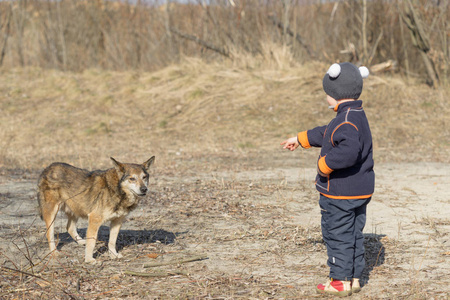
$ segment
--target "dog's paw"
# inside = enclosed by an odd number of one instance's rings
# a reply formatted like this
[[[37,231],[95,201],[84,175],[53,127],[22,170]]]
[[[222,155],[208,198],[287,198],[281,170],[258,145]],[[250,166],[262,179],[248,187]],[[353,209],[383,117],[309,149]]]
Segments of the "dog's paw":
[[[109,253],[111,259],[119,259],[123,257],[124,256],[120,253],[115,252],[115,253],[111,251]]]
[[[77,239],[76,242],[80,245],[85,245],[86,244],[86,240],[84,239]]]
[[[96,260],[92,257],[86,257],[85,259],[85,263],[94,264],[96,263]]]

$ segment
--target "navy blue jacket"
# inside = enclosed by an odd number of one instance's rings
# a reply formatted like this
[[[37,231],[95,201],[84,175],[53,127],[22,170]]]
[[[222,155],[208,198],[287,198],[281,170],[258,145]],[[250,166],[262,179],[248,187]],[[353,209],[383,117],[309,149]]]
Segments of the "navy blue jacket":
[[[317,164],[318,170],[318,174],[316,178],[316,187],[319,192],[325,196],[336,199],[362,199],[371,197],[374,191],[375,177],[373,169],[374,162],[372,154],[372,138],[369,124],[362,106],[362,100],[341,103],[333,109],[337,112],[336,116],[327,126],[320,126],[310,130],[298,133],[298,141],[303,148],[318,147],[322,148]]]

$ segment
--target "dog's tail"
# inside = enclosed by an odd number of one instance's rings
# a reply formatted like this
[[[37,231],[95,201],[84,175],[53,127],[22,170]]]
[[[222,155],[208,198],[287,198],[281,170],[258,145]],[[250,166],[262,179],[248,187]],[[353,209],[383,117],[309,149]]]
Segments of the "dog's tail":
[[[38,182],[37,188],[38,188],[37,194],[37,198],[38,204],[39,213],[41,220],[43,220],[42,207],[43,202],[45,198],[43,191],[43,180],[42,176],[40,176]]]

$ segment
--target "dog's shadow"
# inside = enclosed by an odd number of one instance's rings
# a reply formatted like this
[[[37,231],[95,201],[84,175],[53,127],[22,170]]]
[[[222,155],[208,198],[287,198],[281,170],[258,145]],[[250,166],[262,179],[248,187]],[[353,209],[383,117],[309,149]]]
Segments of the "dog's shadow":
[[[368,283],[370,275],[374,268],[381,265],[385,263],[385,248],[382,242],[382,238],[387,235],[370,234],[364,234],[365,259],[365,268],[364,268],[361,280],[361,285],[364,285]]]
[[[175,233],[160,229],[156,230],[147,230],[121,230],[119,233],[116,244],[117,251],[119,251],[126,247],[134,245],[143,244],[159,243],[164,244],[173,244],[177,236],[183,233]],[[107,246],[109,239],[109,227],[105,226],[101,226],[98,232],[97,244],[103,242],[104,242],[105,246],[101,246],[93,256],[99,256],[97,255],[108,251]],[[59,234],[59,242],[56,249],[60,250],[67,244],[75,242],[69,234],[67,232]],[[79,228],[78,233],[82,238],[86,238],[86,228]]]

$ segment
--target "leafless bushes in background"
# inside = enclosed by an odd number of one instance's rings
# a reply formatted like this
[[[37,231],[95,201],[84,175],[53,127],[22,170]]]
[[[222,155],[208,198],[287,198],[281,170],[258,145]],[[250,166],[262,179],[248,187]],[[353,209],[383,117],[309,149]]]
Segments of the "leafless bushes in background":
[[[230,61],[243,54],[267,56],[271,54],[263,49],[268,42],[287,48],[293,57],[301,63],[307,60],[314,59],[330,62],[341,61],[351,61],[358,64],[373,65],[388,62],[382,66],[395,67],[408,76],[427,76],[433,82],[438,78],[447,78],[449,62],[449,6],[448,1],[407,0],[410,5],[405,6],[403,0],[345,0],[341,1],[295,0],[270,1],[264,0],[193,0],[189,1],[161,0],[139,1],[131,3],[116,1],[63,0],[59,1],[16,0],[0,2],[0,64],[7,67],[30,66],[76,71],[92,68],[119,70],[137,69],[142,70],[154,70],[176,62],[183,56],[195,56],[210,60],[226,59]],[[413,32],[407,21],[412,10],[415,15],[415,21],[420,23],[421,33],[429,47],[426,52],[417,47],[409,32]],[[436,78],[430,78],[429,68],[423,59],[424,54],[435,68]]]

